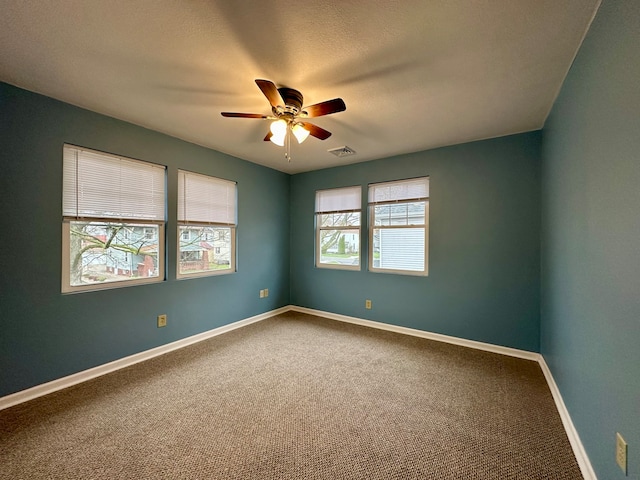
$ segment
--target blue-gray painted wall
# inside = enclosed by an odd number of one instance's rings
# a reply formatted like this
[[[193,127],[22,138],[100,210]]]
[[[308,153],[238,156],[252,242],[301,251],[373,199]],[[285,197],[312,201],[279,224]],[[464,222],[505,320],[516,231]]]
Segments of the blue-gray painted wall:
[[[541,352],[549,365],[596,472],[603,479],[625,478],[614,462],[615,431],[620,432],[629,443],[629,478],[640,478],[640,247],[640,159],[640,49],[640,3],[635,0],[604,0],[542,133],[524,134],[292,176],[287,175],[0,83],[0,200],[3,214],[0,232],[0,396],[291,303],[334,312]],[[62,143],[66,142],[168,165],[168,269],[165,283],[73,295],[60,295]],[[431,176],[429,277],[420,277],[315,269],[313,209],[315,190],[418,176]],[[178,167],[239,181],[238,271],[235,275],[175,281],[175,185]],[[161,312],[169,315],[169,327],[157,330],[154,317]],[[256,291],[269,287],[270,298],[260,301]],[[367,239],[363,232],[363,266],[367,261]],[[366,298],[373,299],[373,310],[363,309]]]
[[[490,343],[533,351],[539,350],[539,297],[540,267],[539,244],[540,218],[540,132],[534,132],[405,155],[369,162],[293,175],[291,182],[291,300],[295,305]],[[429,275],[425,277],[368,272],[367,267],[367,184],[426,175],[430,177]],[[314,211],[316,190],[361,184],[363,191],[362,267],[359,272],[314,267]],[[365,310],[365,299],[372,299],[372,310]]]
[[[155,132],[0,83],[0,198],[1,202],[0,255],[0,396],[8,394],[173,341],[289,304],[289,175],[244,161]],[[93,149],[166,165],[168,169],[167,279],[164,283],[66,295],[61,295],[62,146],[65,142]],[[238,271],[234,274],[176,281],[176,221],[177,172],[178,168],[238,181],[238,224],[237,231]],[[156,315],[168,314],[168,327],[158,329],[156,325]],[[260,299],[258,293],[263,288],[269,288],[269,298]]]
[[[604,0],[565,82],[543,131],[543,164],[542,281],[541,350],[549,366],[599,479],[640,478],[640,3],[636,0]],[[625,477],[615,462],[615,433],[619,431],[629,444],[629,476]]]

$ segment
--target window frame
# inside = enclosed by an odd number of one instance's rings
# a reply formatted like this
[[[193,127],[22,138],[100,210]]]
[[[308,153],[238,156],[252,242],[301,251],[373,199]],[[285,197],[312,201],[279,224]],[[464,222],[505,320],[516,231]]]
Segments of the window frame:
[[[237,223],[238,195],[237,182],[210,175],[179,169],[178,172],[178,207],[176,235],[177,239],[176,250],[176,278],[180,280],[213,276],[232,274],[237,272]],[[183,229],[188,227],[199,228],[228,228],[230,232],[229,268],[190,272],[186,273],[181,273],[181,261],[182,249],[181,245]],[[180,213],[180,203],[182,200],[185,210],[188,194],[183,189],[183,177],[200,177],[213,184],[221,185],[225,184],[234,186],[233,205],[233,211],[234,223],[230,223],[218,221],[188,220],[180,218],[188,216],[186,211]],[[191,241],[191,232],[189,232],[189,241]],[[217,247],[214,245],[214,252]]]
[[[361,271],[362,267],[362,193],[362,188],[359,184],[352,186],[317,190],[315,196],[316,202],[316,206],[314,214],[315,228],[315,266],[318,268],[323,268],[356,271]],[[322,256],[321,247],[321,233],[326,230],[358,230],[358,265],[337,264],[321,263]],[[319,211],[318,202],[318,195],[322,192],[345,190],[349,189],[358,190],[358,208],[350,208],[334,210]],[[341,226],[321,227],[320,215],[337,214],[345,214],[348,213],[359,213],[359,222],[357,226]]]
[[[62,244],[61,293],[66,294],[105,290],[147,284],[160,283],[166,281],[166,271],[165,242],[167,186],[166,188],[167,171],[166,166],[146,161],[140,160],[65,143],[63,147],[63,201],[62,224]],[[153,220],[138,218],[97,215],[80,214],[78,201],[76,200],[76,215],[65,214],[64,208],[68,208],[69,201],[65,197],[65,186],[70,185],[75,185],[76,192],[79,188],[77,173],[75,179],[67,181],[65,174],[65,156],[68,150],[75,150],[112,160],[119,160],[124,163],[133,163],[143,164],[150,169],[160,167],[163,171],[162,191],[163,197],[163,215],[161,220]],[[156,263],[158,274],[151,277],[138,277],[101,283],[89,283],[78,285],[71,285],[71,222],[83,222],[103,224],[120,224],[143,229],[141,239],[147,239],[147,228],[158,228],[158,238]],[[78,163],[78,157],[76,157],[76,170]]]
[[[160,283],[166,280],[165,273],[166,269],[165,260],[165,225],[160,223],[126,222],[109,222],[99,218],[83,217],[82,221],[106,223],[123,223],[130,226],[153,225],[158,226],[158,254],[157,252],[158,275],[153,277],[139,277],[126,280],[120,280],[103,283],[94,283],[74,286],[70,284],[71,274],[71,252],[70,237],[71,233],[70,228],[71,222],[76,220],[65,218],[62,223],[63,246],[62,255],[62,293],[76,293],[128,287],[137,285],[146,284]]]
[[[369,243],[368,250],[368,271],[375,273],[379,273],[394,274],[416,276],[428,276],[429,264],[429,212],[430,198],[429,194],[430,176],[412,178],[399,180],[372,183],[368,185],[368,239]],[[374,230],[390,230],[415,229],[420,227],[424,227],[424,262],[422,270],[397,269],[374,267]],[[407,223],[406,225],[375,225],[376,218],[375,211],[375,207],[381,205],[407,205],[413,203],[421,203],[424,202],[424,225],[411,225]],[[398,184],[422,179],[426,180],[426,196],[384,201],[371,201],[371,188],[375,186]]]

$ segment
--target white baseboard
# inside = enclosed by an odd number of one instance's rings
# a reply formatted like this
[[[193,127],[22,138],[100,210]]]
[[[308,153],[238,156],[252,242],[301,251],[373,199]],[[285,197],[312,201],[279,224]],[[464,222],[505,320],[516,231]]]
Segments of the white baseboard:
[[[542,355],[540,355],[539,364],[546,379],[564,426],[566,432],[574,452],[575,456],[585,480],[598,480],[586,452],[568,412],[556,383],[548,366]]]
[[[54,392],[89,380],[167,353],[199,342],[218,335],[228,332],[285,312],[290,310],[289,305],[281,308],[267,312],[207,331],[132,355],[58,379],[23,390],[0,398],[0,410],[49,394]]]
[[[428,339],[486,351],[511,356],[538,362],[545,377],[580,469],[585,480],[597,480],[596,476],[585,450],[564,403],[563,399],[543,356],[539,353],[522,350],[455,337],[369,320],[296,306],[290,306],[289,310],[300,312],[340,321]]]
[[[296,306],[291,306],[290,310],[345,322],[398,333],[457,345],[515,357],[530,360],[537,361],[540,354],[533,352],[507,347],[440,334],[385,323],[348,316]]]
[[[585,480],[598,480],[571,419],[555,381],[542,355],[538,353],[419,330],[380,322],[297,306],[289,305],[195,335],[114,361],[9,395],[0,398],[0,410],[28,401],[129,366],[202,341],[207,339],[289,311],[294,311],[359,325],[423,338],[491,352],[531,360],[538,362],[546,379],[576,458]]]

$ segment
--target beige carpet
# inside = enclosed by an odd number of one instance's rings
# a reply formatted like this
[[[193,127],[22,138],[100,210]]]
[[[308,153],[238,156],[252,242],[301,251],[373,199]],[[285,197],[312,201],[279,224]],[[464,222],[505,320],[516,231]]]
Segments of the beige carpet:
[[[0,479],[500,479],[578,479],[582,477],[539,366],[533,362],[290,312],[0,412]]]

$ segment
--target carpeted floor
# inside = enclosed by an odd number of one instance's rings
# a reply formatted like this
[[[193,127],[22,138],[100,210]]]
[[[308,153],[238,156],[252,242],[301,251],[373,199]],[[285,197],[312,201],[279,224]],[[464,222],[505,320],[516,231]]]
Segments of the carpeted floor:
[[[538,364],[533,362],[290,312],[0,412],[0,479],[9,479],[351,479],[582,479],[581,475],[551,395]]]

